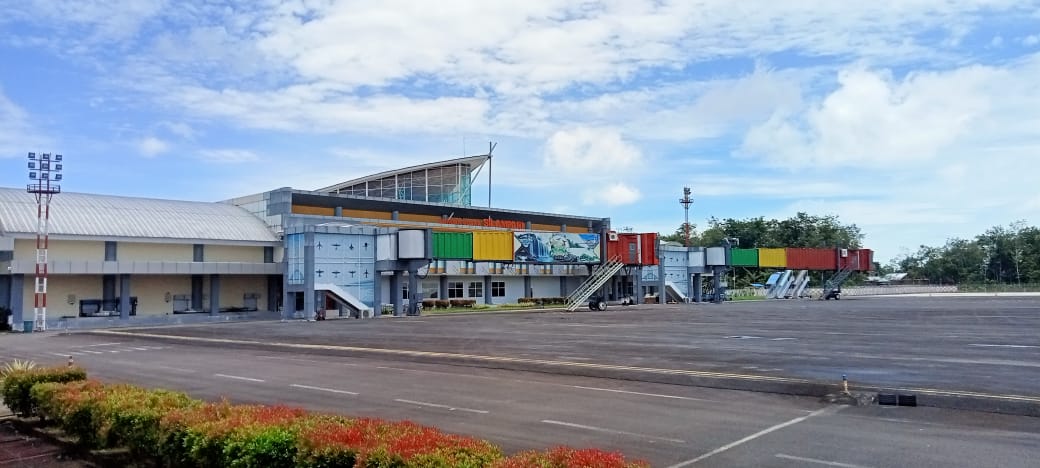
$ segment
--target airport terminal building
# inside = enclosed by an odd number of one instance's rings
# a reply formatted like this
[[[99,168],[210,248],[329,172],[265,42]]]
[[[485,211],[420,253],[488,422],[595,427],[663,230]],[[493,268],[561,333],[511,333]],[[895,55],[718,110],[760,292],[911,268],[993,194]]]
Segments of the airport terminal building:
[[[246,313],[309,318],[325,308],[359,316],[414,313],[420,299],[468,300],[489,304],[517,303],[522,298],[564,297],[574,291],[596,268],[608,262],[620,243],[607,218],[542,213],[472,206],[471,180],[490,157],[478,155],[389,171],[311,191],[283,188],[218,202],[166,200],[65,192],[54,197],[50,208],[46,321],[34,324],[37,329],[69,324],[162,323],[201,320]],[[0,187],[0,307],[10,308],[12,329],[29,328],[38,317],[35,299],[37,208],[35,197],[22,189]],[[639,295],[643,264],[656,265],[656,235],[647,235],[601,289],[608,299]]]

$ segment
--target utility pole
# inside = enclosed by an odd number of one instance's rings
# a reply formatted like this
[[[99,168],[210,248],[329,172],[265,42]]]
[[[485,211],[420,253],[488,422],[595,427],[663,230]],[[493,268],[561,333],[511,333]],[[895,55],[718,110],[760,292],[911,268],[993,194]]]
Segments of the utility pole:
[[[683,188],[683,198],[680,200],[680,204],[683,205],[685,213],[685,219],[683,227],[684,235],[684,246],[688,247],[690,246],[691,228],[689,221],[689,207],[693,204],[693,200],[691,197],[692,190],[687,186]]]

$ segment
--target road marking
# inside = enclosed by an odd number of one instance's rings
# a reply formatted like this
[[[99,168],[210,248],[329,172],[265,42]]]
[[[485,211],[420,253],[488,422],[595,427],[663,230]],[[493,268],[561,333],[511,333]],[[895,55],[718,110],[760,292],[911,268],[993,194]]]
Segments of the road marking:
[[[417,357],[477,360],[492,363],[529,364],[568,368],[577,368],[634,372],[706,378],[721,378],[757,382],[817,384],[822,382],[807,379],[761,375],[678,369],[671,369],[605,364],[560,361],[501,356],[476,355],[468,354],[349,346],[307,344],[216,338],[193,337],[113,330],[92,330],[91,334],[141,338],[151,338],[175,341],[226,344],[251,345],[276,348],[359,352],[384,355]],[[997,394],[935,389],[903,388],[896,388],[891,390],[921,393],[944,396],[969,396],[990,399],[1040,403],[1040,397],[1009,394]],[[853,357],[875,357],[870,355],[862,355],[852,354]],[[1028,365],[1040,368],[1040,363]]]
[[[225,378],[229,379],[246,381],[263,383],[266,380],[244,377],[237,376],[222,374],[214,374],[215,377]]]
[[[332,393],[352,395],[359,395],[359,393],[341,390],[319,387],[310,386],[294,384],[290,387],[296,388],[327,392]]]
[[[424,402],[400,399],[395,399],[396,402],[434,408],[445,409],[449,411],[454,411],[467,412],[481,414],[489,414],[489,411],[454,407],[450,406]]]
[[[146,351],[150,350],[148,348],[138,347],[132,347],[132,349],[139,351]]]
[[[256,356],[256,358],[261,359],[285,360],[287,361],[306,362],[324,364],[330,364],[342,366],[357,367],[363,367],[359,364],[347,363],[343,363],[334,361],[322,360],[316,360],[296,358],[292,358],[276,356]]]
[[[47,353],[55,356],[64,357],[68,357],[68,354],[63,354],[51,352]]]
[[[117,350],[110,350],[107,352],[112,353],[118,353],[121,351]]]
[[[586,430],[605,433],[630,436],[645,439],[649,439],[665,441],[680,444],[687,443],[683,440],[661,437],[610,429],[566,422],[551,420],[543,420],[540,422],[547,424]]]
[[[842,468],[868,468],[864,466],[816,459],[788,455],[780,453],[775,456],[782,459],[807,463],[811,463]]]
[[[826,414],[832,414],[845,408],[845,406],[838,406],[834,407],[830,407],[815,411],[811,413],[768,428],[736,441],[718,448],[712,451],[691,460],[670,466],[670,468],[680,468],[692,465],[711,457],[761,437],[768,434],[799,423],[814,417]]]
[[[1006,348],[1040,348],[1040,346],[1032,345],[1024,345],[1002,344],[969,344],[969,346],[976,347],[983,347]]]
[[[99,344],[85,345],[81,347],[94,347],[111,346],[120,345],[121,343],[116,342],[118,343],[103,343]]]
[[[710,402],[718,402],[716,400],[670,395],[647,393],[621,390],[601,388],[570,385],[569,387],[579,389],[625,394],[662,398],[682,400]]]
[[[83,351],[83,352],[96,355],[103,354],[105,354],[104,353],[100,351],[84,350]]]
[[[86,352],[72,351],[70,351],[69,354],[80,356],[88,354]]]

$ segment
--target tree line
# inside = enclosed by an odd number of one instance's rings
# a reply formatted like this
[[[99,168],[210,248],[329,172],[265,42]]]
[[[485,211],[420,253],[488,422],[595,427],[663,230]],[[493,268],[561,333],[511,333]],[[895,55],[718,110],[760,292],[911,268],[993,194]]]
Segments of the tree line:
[[[882,270],[886,272],[898,271],[908,273],[909,278],[927,280],[933,283],[960,284],[1002,283],[1007,284],[1040,283],[1040,228],[1027,225],[1023,220],[1004,226],[995,226],[971,239],[951,238],[942,246],[937,247],[921,245],[916,252],[901,255]]]
[[[690,225],[690,246],[717,246],[726,238],[734,240],[737,248],[774,248],[795,247],[818,248],[840,248],[857,249],[861,247],[863,235],[859,227],[854,224],[844,224],[836,215],[816,216],[801,212],[794,216],[783,220],[769,219],[762,217],[742,219],[727,218],[723,219],[712,217],[708,222],[708,227],[699,233],[694,224]],[[683,243],[686,236],[685,226],[681,224],[674,234],[662,236],[662,240]]]

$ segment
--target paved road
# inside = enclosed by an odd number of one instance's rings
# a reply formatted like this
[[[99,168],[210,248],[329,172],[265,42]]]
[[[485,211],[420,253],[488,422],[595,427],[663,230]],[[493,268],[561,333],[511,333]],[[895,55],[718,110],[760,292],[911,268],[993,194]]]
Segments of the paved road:
[[[821,382],[838,382],[845,373],[853,384],[892,388],[927,388],[1040,398],[1040,298],[985,298],[856,298],[838,301],[751,302],[716,305],[617,307],[603,313],[525,313],[519,314],[300,323],[273,322],[140,330],[146,333],[252,341],[301,343],[399,350],[412,350],[542,360],[783,377]]]
[[[367,357],[346,357],[313,352],[302,354],[280,347],[229,348],[211,344],[177,343],[140,338],[51,333],[26,336],[9,335],[0,338],[0,354],[6,358],[30,358],[49,363],[63,363],[70,354],[93,375],[105,379],[182,390],[205,399],[227,396],[238,402],[285,403],[323,411],[415,421],[492,440],[509,452],[562,444],[616,449],[663,467],[680,466],[1033,466],[1040,455],[1040,418],[921,408],[842,407],[823,404],[816,399],[662,384],[424,363]],[[212,326],[211,332],[220,336],[234,327]],[[377,326],[419,326],[402,322]]]

